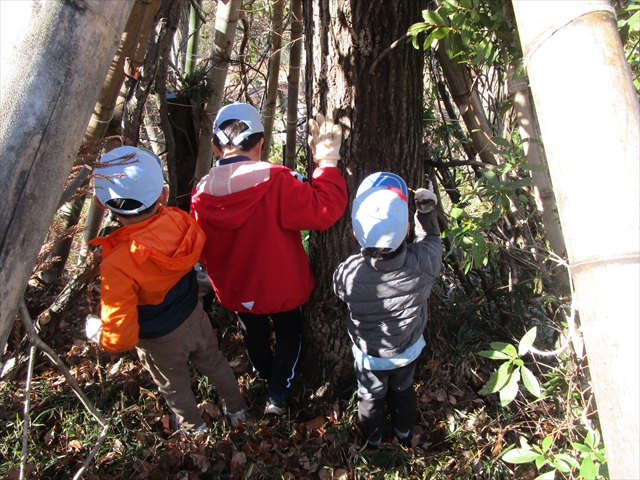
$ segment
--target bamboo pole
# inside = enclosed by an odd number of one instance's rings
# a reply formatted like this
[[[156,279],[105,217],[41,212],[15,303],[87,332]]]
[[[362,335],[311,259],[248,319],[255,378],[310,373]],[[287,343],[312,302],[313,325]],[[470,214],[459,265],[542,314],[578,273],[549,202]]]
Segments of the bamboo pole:
[[[515,0],[513,4],[528,74],[547,156],[576,292],[579,313],[611,478],[620,479],[640,479],[640,400],[639,396],[640,384],[640,303],[637,298],[640,287],[640,175],[638,157],[640,150],[640,113],[634,87],[617,30],[615,14],[608,2],[567,0],[550,2],[538,0]]]

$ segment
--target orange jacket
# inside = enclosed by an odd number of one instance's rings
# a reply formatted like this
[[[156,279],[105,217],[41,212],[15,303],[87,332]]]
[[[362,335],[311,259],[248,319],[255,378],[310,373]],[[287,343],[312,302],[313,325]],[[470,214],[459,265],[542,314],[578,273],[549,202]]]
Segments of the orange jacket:
[[[101,314],[103,329],[100,344],[106,350],[119,352],[129,350],[135,347],[139,338],[138,306],[162,304],[167,294],[193,267],[199,257],[205,241],[204,233],[190,216],[176,207],[160,207],[159,212],[148,220],[120,228],[107,237],[100,237],[91,241],[91,245],[101,245],[103,249],[100,273],[102,278],[101,291]]]

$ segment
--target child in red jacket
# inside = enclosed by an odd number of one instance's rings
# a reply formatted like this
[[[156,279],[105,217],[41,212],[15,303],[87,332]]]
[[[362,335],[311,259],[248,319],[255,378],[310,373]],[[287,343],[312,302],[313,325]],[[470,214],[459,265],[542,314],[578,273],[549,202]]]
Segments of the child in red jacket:
[[[96,203],[114,212],[123,226],[108,236],[95,239],[90,243],[103,246],[101,268],[101,319],[89,315],[87,321],[87,336],[108,351],[121,352],[136,348],[139,357],[177,418],[181,429],[204,433],[208,428],[200,415],[191,386],[189,360],[213,382],[226,407],[232,426],[245,419],[246,409],[230,365],[219,350],[216,336],[198,298],[195,265],[199,257],[205,240],[202,231],[188,214],[177,208],[163,206],[169,196],[164,181],[160,159],[148,150],[125,146],[113,150],[102,157],[101,162],[107,165],[94,180]]]
[[[302,327],[302,307],[316,284],[301,240],[300,230],[326,230],[343,215],[347,202],[346,182],[337,166],[341,141],[341,128],[320,116],[310,122],[313,138],[311,145],[318,168],[314,170],[311,184],[299,181],[287,167],[258,160],[264,141],[262,121],[256,109],[249,104],[237,103],[222,107],[214,123],[213,149],[219,160],[193,191],[191,213],[207,236],[201,259],[221,304],[238,314],[248,356],[259,376],[269,382],[265,413],[281,415],[286,411],[285,396],[293,378],[301,347]],[[271,351],[269,318],[273,321],[276,338],[275,350]]]

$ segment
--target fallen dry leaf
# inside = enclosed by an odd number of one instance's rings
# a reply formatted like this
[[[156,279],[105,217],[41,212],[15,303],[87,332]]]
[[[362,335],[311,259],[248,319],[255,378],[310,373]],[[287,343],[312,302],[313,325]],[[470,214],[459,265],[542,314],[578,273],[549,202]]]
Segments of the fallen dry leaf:
[[[328,420],[324,417],[316,417],[316,418],[306,422],[305,427],[309,430],[316,430],[322,427],[327,421]]]
[[[67,447],[68,451],[74,450],[73,451],[77,452],[81,451],[82,447],[82,445],[80,441],[76,440],[71,440],[67,445]]]
[[[242,451],[238,451],[233,454],[231,461],[232,467],[236,470],[241,468],[247,463],[247,459],[246,454]]]

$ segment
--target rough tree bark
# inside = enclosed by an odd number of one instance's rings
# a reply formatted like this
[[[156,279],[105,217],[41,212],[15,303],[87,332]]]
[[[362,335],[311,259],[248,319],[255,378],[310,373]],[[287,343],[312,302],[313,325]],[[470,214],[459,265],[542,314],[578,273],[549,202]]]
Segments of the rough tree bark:
[[[556,1],[550,10],[548,1],[513,1],[520,38],[561,219],[589,365],[611,478],[622,479],[640,478],[640,360],[639,356],[640,226],[640,175],[638,157],[640,149],[640,109],[617,29],[615,14],[609,3],[604,1]],[[602,184],[603,171],[616,172],[615,194]]]
[[[79,147],[93,107],[118,45],[127,19],[133,5],[133,0],[106,1],[86,0],[81,2],[11,2],[11,5],[20,5],[28,22],[15,31],[11,43],[5,41],[5,32],[14,30],[11,24],[19,16],[7,14],[4,7],[2,16],[2,78],[0,106],[0,189],[3,193],[3,207],[0,211],[0,332],[0,352],[4,351],[7,338],[28,279],[54,213]]]
[[[343,124],[344,134],[340,165],[346,177],[351,199],[359,184],[366,175],[376,171],[387,170],[403,176],[411,188],[424,185],[425,164],[420,161],[422,142],[422,53],[401,42],[381,59],[377,59],[392,43],[403,36],[411,24],[420,21],[421,2],[404,2],[400,0],[381,2],[350,2],[316,0],[305,4],[307,110],[311,116],[321,112]],[[317,286],[305,309],[306,335],[301,372],[317,396],[341,394],[345,386],[353,384],[351,348],[345,325],[346,309],[332,292],[332,275],[339,262],[353,252],[357,245],[352,235],[349,204],[343,218],[325,233],[312,232],[310,244],[310,260],[316,275]],[[376,59],[380,60],[374,74],[368,73]]]

